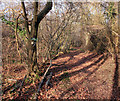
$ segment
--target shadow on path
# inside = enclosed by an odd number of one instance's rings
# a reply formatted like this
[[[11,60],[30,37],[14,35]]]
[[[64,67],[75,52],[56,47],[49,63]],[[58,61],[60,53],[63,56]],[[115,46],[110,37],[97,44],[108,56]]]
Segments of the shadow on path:
[[[115,60],[115,70],[114,74],[113,83],[112,93],[111,100],[115,99],[114,100],[120,99],[120,87],[118,87],[118,84],[119,80],[118,82],[119,78],[119,70],[118,72],[119,68],[118,57],[116,55]]]
[[[69,73],[68,72],[69,77],[76,75],[78,73],[82,72],[86,73],[90,73],[91,75],[91,73],[88,69],[95,65],[97,65],[104,57],[104,56],[103,54],[100,58],[93,63],[92,63],[89,65],[85,67],[84,67],[81,69],[80,70]],[[63,79],[65,78],[61,75],[62,76],[59,76],[60,81],[62,78]],[[74,65],[75,64],[71,65],[74,66]],[[85,62],[85,61],[84,60],[84,62]],[[82,61],[82,63],[83,63],[83,62]],[[80,64],[81,64],[81,63],[80,62]],[[103,64],[103,63],[102,62],[102,64]],[[78,64],[77,63],[77,65],[78,65]],[[63,75],[64,75],[64,74],[63,73]],[[60,78],[61,78],[61,79],[60,79]]]
[[[98,67],[93,70],[92,72],[88,72],[87,76],[86,76],[83,78],[81,78],[83,79],[77,82],[74,83],[76,84],[72,84],[72,86],[65,91],[60,95],[60,98],[62,98],[68,93],[73,90],[74,90],[74,93],[70,96],[75,96],[78,91],[80,84],[81,86],[86,79],[87,81],[89,77],[98,70],[101,65],[104,64],[105,61],[107,60],[108,56],[106,56],[102,55],[100,58],[93,63],[86,67],[85,67],[82,69],[78,71],[73,72],[75,73],[72,72],[70,75],[72,74],[73,75],[77,73],[77,72],[86,71],[89,67],[90,69],[93,65],[97,65],[97,63],[98,65]],[[102,60],[103,59],[104,59],[99,65],[98,63]]]
[[[74,56],[79,54],[81,53],[75,52],[74,53],[66,55],[66,57],[69,56],[70,57],[69,60],[66,61],[61,64],[54,64],[52,65],[56,67],[55,68],[51,68],[51,71],[53,71],[53,73],[58,73],[59,71],[63,71],[70,70],[75,67],[78,66],[79,66],[85,63],[98,56],[98,54],[93,54],[95,53],[90,54],[87,56],[80,59],[78,59],[78,61],[74,63],[70,63],[66,65],[67,62],[70,62],[70,60],[74,59]],[[93,65],[95,64],[91,64],[91,66],[85,68],[89,68]],[[96,61],[96,62],[100,62],[98,61],[100,60]],[[85,69],[81,70],[82,71]],[[63,57],[65,57],[64,55]],[[79,70],[78,72],[80,72]]]

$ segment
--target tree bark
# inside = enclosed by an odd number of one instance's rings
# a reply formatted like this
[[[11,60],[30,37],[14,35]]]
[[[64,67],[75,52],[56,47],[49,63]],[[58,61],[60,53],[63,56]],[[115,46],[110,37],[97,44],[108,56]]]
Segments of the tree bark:
[[[22,7],[23,11],[23,15],[25,19],[25,23],[24,21],[26,32],[27,32],[28,40],[27,46],[28,60],[28,73],[31,73],[34,68],[34,67],[37,63],[37,47],[36,42],[38,34],[38,28],[39,24],[41,21],[52,8],[52,0],[49,0],[42,11],[38,14],[37,15],[38,11],[38,2],[35,1],[34,4],[34,9],[33,18],[31,26],[31,31],[29,31],[29,27],[28,20],[27,16],[24,2],[21,2]]]
[[[19,45],[17,32],[18,24],[18,18],[21,16],[19,15],[16,19],[15,29],[15,33],[16,41],[17,49],[20,59],[21,64],[22,63],[22,59],[19,49]]]

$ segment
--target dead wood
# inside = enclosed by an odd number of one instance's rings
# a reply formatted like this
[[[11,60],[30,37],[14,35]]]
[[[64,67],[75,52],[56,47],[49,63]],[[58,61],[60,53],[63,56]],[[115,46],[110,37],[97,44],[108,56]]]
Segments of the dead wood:
[[[51,81],[52,75],[54,73],[51,72],[45,85],[46,89],[47,92],[48,88],[47,90],[49,83],[50,85],[50,79]]]
[[[52,60],[50,60],[50,64],[43,76],[43,77],[41,81],[38,86],[38,88],[35,99],[37,100],[38,98],[38,96],[40,92],[40,90],[42,87],[46,77],[49,70],[52,65]]]

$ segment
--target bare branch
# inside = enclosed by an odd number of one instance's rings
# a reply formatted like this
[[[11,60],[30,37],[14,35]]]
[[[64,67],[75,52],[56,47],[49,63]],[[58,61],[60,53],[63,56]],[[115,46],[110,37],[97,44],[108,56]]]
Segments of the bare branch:
[[[41,21],[45,16],[52,8],[52,0],[49,0],[42,11],[38,14],[37,20],[37,24],[38,26]]]
[[[29,26],[28,22],[27,13],[26,15],[26,10],[25,5],[23,0],[21,3],[23,11],[23,15],[25,19],[25,27],[28,35],[29,33],[29,29],[28,24]]]

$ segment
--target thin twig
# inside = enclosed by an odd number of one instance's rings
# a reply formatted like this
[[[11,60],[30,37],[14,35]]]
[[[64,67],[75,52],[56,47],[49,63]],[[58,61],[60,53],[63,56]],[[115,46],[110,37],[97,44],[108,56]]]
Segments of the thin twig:
[[[112,31],[116,36],[120,37],[120,36],[117,32],[113,31]]]

